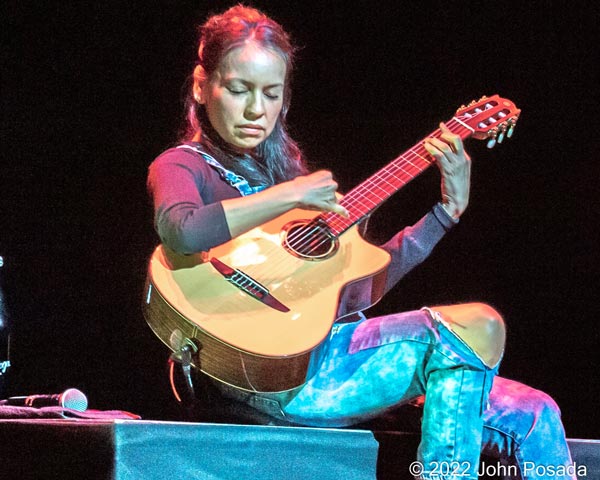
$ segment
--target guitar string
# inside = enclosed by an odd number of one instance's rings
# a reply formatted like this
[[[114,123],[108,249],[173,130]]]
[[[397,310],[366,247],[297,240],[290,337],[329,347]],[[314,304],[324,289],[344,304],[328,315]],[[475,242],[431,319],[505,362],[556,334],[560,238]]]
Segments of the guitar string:
[[[299,227],[297,232],[292,232],[287,239],[290,248],[298,252],[302,252],[309,257],[314,257],[316,252],[331,241],[330,233],[324,231],[324,228],[317,223],[324,220],[327,225],[327,217],[318,217],[305,226]],[[250,268],[246,270],[250,276],[261,275],[261,277],[256,276],[255,278],[280,278],[285,271],[290,271],[290,267],[294,267],[296,265],[290,265],[290,258],[294,258],[293,263],[297,265],[301,265],[307,260],[301,260],[282,249],[278,246],[273,246],[271,250],[281,250],[274,262],[271,255],[270,267],[267,272],[262,268]],[[362,192],[359,192],[353,196],[362,206],[367,208],[367,211],[372,208],[361,200]],[[406,171],[402,166],[394,166],[395,173]],[[343,227],[347,227],[353,223],[343,218]],[[375,179],[371,179],[366,185],[373,184]],[[353,221],[357,220],[363,215],[359,215]],[[389,174],[391,169],[389,167],[386,172]],[[352,204],[353,197],[351,194],[350,198]],[[397,179],[397,175],[391,174]],[[401,180],[401,184],[406,182]]]
[[[389,165],[377,173],[366,182],[363,187],[356,192],[356,197],[351,197],[348,202],[352,202],[356,199],[361,206],[367,206],[366,212],[361,212],[361,218],[373,208],[377,208],[382,202],[377,202],[372,200],[373,193],[373,188],[379,188],[385,192],[385,198],[383,199],[375,194],[375,196],[381,200],[386,200],[398,190],[402,186],[422,172],[432,162],[426,161],[426,165],[422,168],[411,161],[410,155],[404,155],[405,164],[400,164],[396,161],[393,165]],[[386,180],[382,173],[388,174],[386,177],[395,179],[400,185],[395,186]],[[385,190],[381,184],[382,180],[394,187],[392,191]],[[332,218],[332,227],[336,227],[336,223],[340,223],[339,218]],[[373,204],[374,207],[370,207],[361,199],[365,199]],[[408,153],[417,153],[412,151]],[[414,168],[415,172],[410,170]],[[402,176],[398,177],[398,173]]]
[[[322,222],[328,227],[321,228],[321,237],[322,241],[317,243],[313,242],[313,249],[317,249],[321,247],[323,242],[328,242],[332,234],[335,237],[362,218],[385,200],[390,197],[393,192],[388,191],[381,185],[381,181],[384,177],[383,173],[387,174],[387,178],[395,180],[399,186],[407,183],[403,178],[398,176],[398,174],[404,174],[408,177],[412,177],[414,174],[402,166],[395,165],[393,168],[389,168],[375,175],[365,182],[362,187],[346,198],[341,203],[351,211],[351,217],[348,219],[331,212],[324,213],[321,217]],[[290,244],[297,250],[306,251],[309,256],[312,253],[302,238],[295,237],[290,239]],[[376,193],[375,189],[381,190],[385,196],[382,197]],[[388,180],[384,180],[387,184],[393,185]],[[398,189],[395,185],[394,192]]]
[[[388,194],[388,198],[396,191],[418,175],[432,163],[414,149],[421,147],[426,155],[422,141],[391,162],[367,180],[358,190],[356,189],[343,199],[343,203],[351,205],[354,201],[366,208],[364,212],[351,221],[331,212],[319,215],[305,226],[297,229],[302,233],[292,232],[288,238],[288,244],[297,251],[303,251],[308,256],[313,255],[325,244],[331,242],[331,236],[315,223],[323,220],[327,224],[332,224],[336,229],[341,222],[342,232],[372,209],[359,199],[370,193],[367,189],[377,184],[375,180],[381,180],[383,172],[400,182],[398,187],[394,187],[394,191]],[[290,269],[285,259],[293,258],[295,263],[304,262],[278,246],[274,245],[264,255],[271,257],[270,265],[280,265],[281,269],[272,267],[269,273],[270,278],[278,278],[277,270]],[[281,261],[277,262],[273,261],[273,252],[277,250],[281,250]],[[420,160],[426,164],[422,167],[414,164],[411,160]],[[431,136],[438,138],[441,134],[441,130],[436,130]],[[250,265],[246,272],[252,275],[256,275]],[[398,178],[397,173],[405,173],[406,178]],[[417,173],[406,170],[412,166]],[[454,125],[449,125],[451,132]],[[404,164],[399,163],[404,160]]]
[[[347,205],[352,203],[352,200],[358,200],[359,205],[367,208],[356,218],[359,218],[373,208],[361,201],[360,197],[370,202],[376,207],[381,203],[373,200],[373,196],[383,200],[379,195],[373,192],[373,187],[378,188],[384,192],[388,199],[392,194],[427,168],[432,162],[416,151],[420,146],[424,154],[427,154],[421,142],[371,177],[362,185],[363,189],[358,189],[354,198],[350,197],[345,197],[343,202]],[[322,217],[323,222],[330,227],[334,234],[338,233],[338,230],[344,231],[352,223],[345,218],[331,212],[327,212]],[[316,242],[312,241],[312,251],[308,249],[308,256],[317,249],[321,248],[323,245],[331,242],[330,234],[321,228],[320,236],[322,241]],[[291,244],[294,249],[306,251],[309,244],[296,242]],[[390,175],[399,182],[399,186],[395,186],[383,178],[383,173]],[[381,180],[383,180],[395,189],[391,192],[387,191],[381,184]],[[438,137],[441,132],[437,131],[430,136]],[[406,174],[399,178],[396,175],[398,172]],[[452,124],[449,124],[450,131],[456,126]],[[418,165],[410,160],[420,161]],[[315,229],[313,229],[306,234],[312,234]],[[350,198],[350,202],[345,202],[346,198]],[[410,171],[411,166],[416,171]],[[403,164],[398,160],[404,160]]]
[[[386,199],[393,195],[396,191],[425,170],[432,162],[424,157],[420,153],[415,151],[415,148],[422,147],[423,153],[427,153],[422,146],[422,142],[409,150],[368,179],[360,187],[354,191],[354,198],[352,195],[344,197],[341,203],[344,205],[350,205],[354,200],[358,201],[359,206],[366,207],[363,211],[353,222],[332,212],[328,212],[322,215],[324,221],[335,233],[339,228],[340,223],[342,232],[356,221],[374,208],[359,199],[360,197],[372,203],[375,208],[382,202],[376,202],[372,200],[373,194],[372,188],[375,187],[385,192]],[[313,246],[313,250],[320,248],[322,244],[330,241],[330,236],[325,232],[321,234],[322,241]],[[383,177],[382,173],[386,173],[399,181],[399,186],[395,186],[389,182]],[[296,242],[292,245],[295,249],[306,250],[309,244]],[[390,192],[386,191],[381,184],[381,180],[383,180],[395,189]],[[422,160],[426,164],[417,166],[411,161],[410,154],[414,154],[412,160]],[[398,178],[395,174],[399,170],[407,175],[402,178]],[[441,131],[437,130],[431,136],[439,138]],[[417,172],[408,171],[405,166],[413,167]],[[306,231],[306,235],[309,236],[314,232],[314,228],[310,231]],[[373,195],[381,200],[383,200],[378,194]],[[404,164],[400,164],[400,160],[405,160]],[[393,174],[391,168],[396,170]],[[454,124],[449,127],[454,128]],[[296,238],[291,238],[291,240],[296,240]],[[312,253],[309,249],[309,254]]]
[[[351,205],[356,201],[360,206],[365,207],[361,213],[354,219],[349,220],[334,213],[328,212],[322,215],[330,220],[329,225],[336,228],[339,223],[344,229],[363,216],[373,208],[361,201],[361,197],[372,203],[376,207],[381,203],[372,201],[373,193],[373,186],[385,192],[386,198],[388,198],[409,181],[424,170],[431,162],[424,157],[414,149],[423,145],[419,144],[409,150],[376,173],[360,186],[362,188],[357,188],[343,198],[342,205]],[[388,182],[383,174],[393,177],[398,183],[398,186]],[[423,166],[418,166],[410,160],[417,160],[421,159],[427,163]],[[385,189],[381,182],[382,180],[386,183],[392,186],[393,190],[390,192]],[[396,174],[400,172],[400,174],[405,173],[407,178],[398,178]],[[439,136],[440,132],[439,130],[429,136]],[[414,166],[416,174],[409,169]],[[373,195],[381,199],[378,194]],[[399,162],[403,160],[404,164]],[[423,153],[426,153],[423,148]]]
[[[321,218],[330,228],[336,234],[345,229],[381,203],[373,198],[384,199],[376,192],[376,188],[382,191],[386,199],[429,166],[432,162],[415,150],[421,146],[423,155],[427,153],[420,143],[371,177],[357,189],[343,199],[342,204],[347,205],[358,204],[359,215],[355,215],[349,220],[331,212],[323,214]],[[290,242],[295,249],[307,250],[307,246],[299,242],[297,238],[291,238]],[[326,232],[321,235],[324,242],[329,241],[329,236]],[[396,185],[386,180],[384,173],[391,179],[395,179]],[[392,187],[392,191],[386,190],[382,180]],[[314,233],[314,228],[306,232],[309,236]],[[439,136],[441,132],[437,131],[430,136]],[[316,248],[320,248],[321,244],[312,242]]]
[[[362,185],[362,188],[355,192],[347,201],[343,201],[342,205],[355,208],[359,213],[353,214],[349,220],[329,211],[321,216],[321,220],[327,227],[320,227],[320,241],[309,240],[308,244],[303,238],[292,238],[289,243],[296,250],[304,251],[309,256],[319,249],[325,244],[331,241],[331,237],[337,237],[352,225],[372,211],[410,180],[420,174],[423,169],[419,168],[405,156],[405,160],[414,168],[415,172],[407,170],[406,165],[395,165],[379,172]],[[391,193],[381,186],[384,172],[389,179],[393,178],[398,184]],[[384,199],[372,191],[377,187],[385,193]],[[376,202],[375,197],[381,200]],[[391,184],[386,179],[386,183]],[[314,233],[311,231],[306,234]]]
[[[425,155],[427,153],[423,146],[423,141],[421,141],[396,160],[393,161],[381,170],[385,171],[391,167],[396,168],[396,174],[398,169],[406,173],[408,177],[408,181],[410,181],[427,168],[432,162],[419,153],[414,149],[421,147]],[[413,175],[413,172],[407,171],[404,167],[408,163],[417,170],[416,175]],[[422,160],[427,164],[423,166],[418,166],[410,160]],[[356,193],[362,196],[364,190],[367,196],[372,192],[365,188],[364,188]],[[429,136],[439,138],[441,131],[437,130]],[[451,124],[449,127],[451,131],[456,127],[458,132],[460,125],[456,125]],[[407,179],[403,178],[399,179],[401,184],[400,187],[407,183]],[[398,190],[398,187],[394,187],[394,191],[388,192],[388,198]],[[384,178],[377,172],[374,176],[379,180]],[[406,160],[405,165],[398,163],[399,158]],[[367,181],[373,185],[375,177]],[[394,174],[388,171],[394,178],[398,179]],[[332,221],[342,218],[335,214],[331,214],[339,218]],[[413,154],[412,158],[406,154]],[[345,203],[346,196],[343,202],[341,203]],[[376,185],[380,188],[385,191],[383,188]]]
[[[354,218],[347,219],[332,212],[328,212],[319,215],[310,221],[307,225],[300,227],[288,237],[287,242],[294,250],[303,252],[308,256],[313,255],[325,244],[331,242],[331,236],[321,227],[315,223],[323,221],[331,230],[341,228],[340,234],[374,208],[366,204],[362,199],[366,199],[376,206],[379,205],[370,199],[368,195],[372,193],[369,189],[375,186],[386,192],[388,198],[427,168],[433,163],[414,149],[420,148],[427,154],[421,141],[381,169],[342,199],[342,205],[352,206],[356,203],[365,209],[362,213]],[[263,265],[250,265],[245,269],[246,273],[254,278],[258,275],[274,278],[278,278],[277,271],[294,270],[293,265],[285,265],[285,259],[293,259],[295,263],[303,264],[304,261],[292,255],[279,245],[273,245],[263,254],[270,259],[271,271],[264,271]],[[388,192],[377,182],[383,180],[394,188],[393,192]],[[449,129],[455,133],[453,129],[458,131],[462,128],[460,124],[455,125],[448,122]],[[442,132],[438,129],[427,137],[439,138]],[[387,174],[387,178],[397,180],[399,185],[395,186],[386,180],[383,174]],[[419,160],[426,163],[422,167],[413,163]],[[277,251],[281,252],[281,260],[274,258]],[[277,264],[281,268],[271,268]]]
[[[423,140],[406,153],[391,163],[379,172],[378,172],[367,182],[366,187],[371,187],[375,183],[374,180],[380,180],[383,178],[381,173],[387,173],[399,181],[399,186],[395,187],[393,192],[386,192],[389,198],[392,194],[427,168],[432,162],[421,154],[428,155],[423,146]],[[337,229],[337,224],[341,223],[344,228],[346,220],[335,214],[328,213],[327,216],[332,217],[329,223],[333,228],[331,229]],[[361,196],[367,196],[368,200],[372,201],[368,196],[372,193],[368,188],[364,188],[356,192]],[[461,130],[461,125],[448,122],[449,131],[457,130],[454,133]],[[438,130],[429,136],[437,137],[441,136],[441,131]],[[395,174],[399,171],[407,174],[399,179]],[[400,159],[406,160],[403,164],[398,161]],[[378,188],[385,191],[383,187],[377,185]],[[411,171],[411,167],[413,167],[417,172]],[[393,172],[390,171],[390,167],[396,170]],[[422,152],[415,151],[420,148]],[[346,196],[342,203],[345,203]],[[409,163],[408,171],[405,167],[408,166]],[[355,200],[352,197],[350,201]]]
[[[359,215],[352,215],[356,218],[347,219],[331,212],[324,212],[321,217],[332,230],[338,230],[338,224],[341,224],[342,229],[346,229],[362,217],[368,212],[381,203],[372,200],[373,187],[383,190],[388,198],[407,182],[404,178],[399,178],[396,174],[401,172],[411,179],[425,169],[416,166],[409,157],[411,153],[419,157],[424,158],[411,149],[370,177],[366,181],[343,198],[341,204],[345,206],[353,206],[356,202],[359,208],[362,207]],[[298,249],[305,249],[306,245],[296,242],[303,238],[297,239],[297,235],[289,240],[295,241],[294,247]],[[396,186],[385,180],[384,173],[398,181],[399,185]],[[381,185],[381,179],[393,187],[393,191],[389,192]],[[416,175],[404,167],[415,167]],[[405,160],[405,165],[401,164],[399,160]],[[375,194],[380,200],[384,200],[379,195]],[[367,205],[364,199],[373,204]],[[427,164],[431,163],[426,160]]]
[[[292,233],[287,240],[293,250],[300,251],[304,251],[309,257],[325,244],[331,241],[330,235],[323,231],[323,228],[313,222],[311,227],[311,223],[307,224],[309,228],[305,226],[297,228],[304,234],[298,239],[298,234]],[[381,175],[382,171],[389,174],[393,168],[395,174],[404,172],[410,177],[415,178],[413,172],[407,172],[403,165],[388,165],[374,177],[368,180],[367,186],[376,184],[375,181],[378,177],[384,178]],[[290,258],[294,258],[295,262],[304,262],[275,246],[272,249],[282,250],[283,255],[282,262],[277,262],[271,261],[271,265],[280,265],[282,269],[272,269],[268,272],[272,278],[278,278],[277,271],[288,268],[285,257]],[[402,156],[397,158],[396,161],[404,159],[407,160],[408,154],[412,154],[416,158],[420,158],[424,160],[428,166],[431,162],[427,160],[419,154],[411,149]],[[426,166],[422,169],[408,160],[408,164],[412,165],[417,170],[417,174],[421,172]],[[401,186],[407,183],[405,179],[399,179],[396,175],[390,174],[399,181]],[[343,227],[347,228],[351,224],[345,218]],[[364,203],[360,201],[360,197],[365,195],[359,191],[357,195],[359,203]],[[388,198],[395,192],[387,192]],[[253,267],[251,275],[255,275]],[[352,195],[349,196],[350,200],[352,200]],[[395,191],[399,187],[394,187]],[[313,242],[312,247],[309,242]],[[307,237],[309,243],[306,242]]]

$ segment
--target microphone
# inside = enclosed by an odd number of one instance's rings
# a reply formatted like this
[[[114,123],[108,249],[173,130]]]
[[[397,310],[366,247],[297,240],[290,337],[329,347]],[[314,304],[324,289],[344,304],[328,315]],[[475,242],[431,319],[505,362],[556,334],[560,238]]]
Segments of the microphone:
[[[70,388],[59,394],[39,394],[26,396],[10,397],[1,403],[16,406],[23,406],[37,408],[49,406],[57,406],[83,412],[87,409],[88,403],[87,397],[80,391],[74,388]]]

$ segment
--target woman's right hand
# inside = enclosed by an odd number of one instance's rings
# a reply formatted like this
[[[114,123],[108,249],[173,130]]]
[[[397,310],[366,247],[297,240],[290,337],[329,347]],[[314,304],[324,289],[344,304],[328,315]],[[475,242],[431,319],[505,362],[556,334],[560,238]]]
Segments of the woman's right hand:
[[[293,190],[298,208],[313,210],[333,212],[348,218],[348,213],[346,209],[338,203],[338,197],[336,193],[338,185],[333,178],[331,171],[321,170],[304,176],[297,177],[289,183]]]
[[[251,195],[223,200],[222,203],[229,231],[233,238],[278,216],[294,208],[333,212],[348,218],[348,211],[339,204],[336,192],[338,185],[333,179],[331,172],[325,171],[318,171],[311,174],[298,177],[293,180],[281,183]]]

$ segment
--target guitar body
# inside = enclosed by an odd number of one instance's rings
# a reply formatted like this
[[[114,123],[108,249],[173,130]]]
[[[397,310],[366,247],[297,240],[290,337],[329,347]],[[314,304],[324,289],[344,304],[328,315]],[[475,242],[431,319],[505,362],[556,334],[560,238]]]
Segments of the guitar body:
[[[312,376],[326,350],[328,336],[334,321],[351,313],[365,309],[380,299],[384,290],[389,254],[363,240],[355,225],[339,238],[335,251],[327,258],[318,260],[299,258],[281,246],[286,225],[315,217],[315,212],[295,209],[212,250],[207,255],[186,257],[171,253],[163,246],[157,247],[151,258],[144,309],[146,320],[157,336],[173,350],[177,350],[185,339],[192,340],[200,349],[194,364],[204,372],[220,381],[249,391],[274,392],[289,390],[302,385]],[[230,267],[241,270],[268,289],[270,293],[290,311],[284,312],[277,310],[246,293],[227,281],[208,260],[215,257]]]

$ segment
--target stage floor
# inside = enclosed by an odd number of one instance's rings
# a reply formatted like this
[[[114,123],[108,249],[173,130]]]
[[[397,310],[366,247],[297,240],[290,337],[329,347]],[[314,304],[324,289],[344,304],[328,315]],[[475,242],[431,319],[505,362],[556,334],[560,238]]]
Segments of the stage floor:
[[[373,432],[365,430],[329,429],[126,420],[48,419],[0,419],[0,472],[3,479],[109,479],[126,480],[203,479],[329,480],[396,479],[412,478],[408,468],[415,454],[419,436],[413,433]],[[569,440],[574,460],[579,465],[587,465],[587,479],[600,479],[600,440]]]

